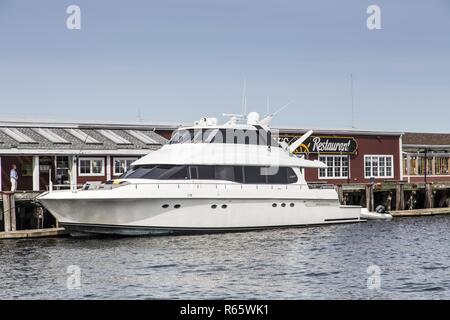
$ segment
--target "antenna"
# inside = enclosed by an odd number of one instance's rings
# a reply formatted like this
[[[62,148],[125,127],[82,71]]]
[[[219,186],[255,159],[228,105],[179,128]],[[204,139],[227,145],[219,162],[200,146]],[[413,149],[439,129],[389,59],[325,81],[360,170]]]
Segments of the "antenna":
[[[293,100],[291,100],[291,101],[287,103],[274,112],[275,113],[270,114],[271,117],[272,115],[272,117],[284,110],[284,109],[290,105],[295,101]]]
[[[242,96],[241,106],[242,110],[242,114],[245,115],[246,115],[247,111],[246,109],[247,109],[246,92],[246,79],[244,79],[243,89]]]
[[[258,122],[262,125],[269,125],[270,122],[275,115],[279,113],[295,101],[293,100],[291,100],[291,101],[284,105],[280,108],[271,114],[268,114],[261,120]]]
[[[352,123],[351,124],[352,128],[355,128],[354,115],[354,92],[353,79],[353,75],[351,72],[350,76],[351,94],[351,113],[352,111],[351,118]]]
[[[142,122],[143,119],[142,118],[141,110],[142,109],[138,108],[137,113],[137,117],[139,122]]]
[[[227,113],[223,113],[222,116],[227,117],[234,117],[240,119],[244,119],[245,117],[245,115],[239,114],[233,114]]]

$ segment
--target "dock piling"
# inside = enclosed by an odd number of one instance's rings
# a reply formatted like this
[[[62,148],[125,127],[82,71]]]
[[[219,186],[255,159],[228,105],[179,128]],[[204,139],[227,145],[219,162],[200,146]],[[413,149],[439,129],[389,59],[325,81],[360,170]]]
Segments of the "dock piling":
[[[4,230],[6,232],[12,231],[16,231],[16,217],[15,198],[14,193],[10,192],[3,192],[2,194],[3,208]]]
[[[340,204],[345,204],[344,202],[344,198],[343,189],[342,185],[337,185],[336,188],[338,190],[336,190],[338,194],[338,197]]]
[[[368,184],[365,186],[366,200],[366,208],[369,210],[367,211],[373,212],[374,210],[374,185],[372,184]]]
[[[9,196],[10,200],[10,210],[9,208],[10,215],[11,231],[16,231],[17,224],[16,221],[16,213],[15,198],[14,194],[12,194]]]
[[[425,188],[425,208],[433,208],[433,188],[431,183],[426,183]]]
[[[395,205],[396,210],[404,210],[405,206],[405,199],[404,188],[404,184],[402,183],[397,183],[396,186],[396,207]]]

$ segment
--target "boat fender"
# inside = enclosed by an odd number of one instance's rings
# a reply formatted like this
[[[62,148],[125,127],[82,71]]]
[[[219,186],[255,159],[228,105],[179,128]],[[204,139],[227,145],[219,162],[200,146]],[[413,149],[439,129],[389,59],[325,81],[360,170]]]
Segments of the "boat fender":
[[[378,205],[375,210],[377,213],[387,213],[386,208],[384,206],[380,205]]]

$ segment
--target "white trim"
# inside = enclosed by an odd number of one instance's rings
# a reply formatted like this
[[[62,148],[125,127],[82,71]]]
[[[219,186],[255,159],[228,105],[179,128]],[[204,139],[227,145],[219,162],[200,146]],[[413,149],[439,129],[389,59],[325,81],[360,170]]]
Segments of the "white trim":
[[[78,174],[77,176],[78,171],[77,166],[78,163],[77,158],[76,156],[69,156],[69,161],[70,161],[69,165],[70,175],[70,182],[71,188],[72,190],[72,186],[76,186],[78,181],[77,182]],[[75,188],[76,190],[76,187]]]
[[[429,174],[431,175],[426,175],[428,179],[429,178],[438,178],[440,177],[445,178],[450,177],[450,174],[444,175],[435,175]],[[426,176],[424,175],[404,175],[404,177],[409,178],[423,178]]]
[[[63,150],[39,149],[0,149],[0,154],[5,155],[76,155],[80,156],[87,155],[96,155],[100,156],[113,155],[124,156],[131,155],[144,156],[155,150],[144,149],[146,150],[127,149],[107,150],[82,150],[80,153],[76,150],[71,149]]]
[[[81,176],[105,176],[105,158],[103,157],[78,157],[78,175]],[[81,173],[81,167],[80,162],[83,160],[87,160],[91,161],[90,166],[90,171],[92,172],[92,161],[94,161],[98,160],[102,161],[102,171],[101,173]]]
[[[39,156],[35,155],[34,154],[32,161],[33,168],[32,181],[32,185],[33,191],[39,191],[40,189],[40,173]]]
[[[313,130],[317,134],[321,134],[326,135],[324,134],[337,135],[347,135],[351,136],[355,135],[372,136],[399,136],[404,134],[404,132],[392,132],[388,131],[368,130],[349,128],[345,129],[339,128],[307,128],[309,129],[281,126],[272,127],[273,130],[277,130],[283,134],[300,134],[305,133],[309,130]]]
[[[322,169],[318,169],[318,179],[321,180],[346,180],[350,178],[350,156],[348,155],[334,154],[336,155],[319,155],[318,158],[319,162],[321,157],[328,158],[333,158],[333,176],[329,177],[327,176],[321,177],[320,174],[320,170]],[[334,159],[336,157],[340,157],[341,159],[341,167],[340,165],[341,171],[341,176],[336,177],[335,175],[334,177],[334,167],[335,169],[334,162],[335,164]],[[348,171],[347,177],[342,175],[342,170],[344,167],[342,164],[342,160],[343,158],[347,158],[348,166],[347,165]],[[327,172],[328,167],[326,168],[321,168],[326,171],[326,175],[328,171]],[[327,161],[323,163],[327,164]]]
[[[54,176],[55,178],[53,182],[56,182],[57,172],[58,172],[57,163],[57,156],[55,156],[54,155],[53,160]]]
[[[111,156],[108,155],[106,158],[106,178],[107,180],[111,180]]]
[[[113,171],[113,176],[118,176],[122,174],[123,173],[117,173],[116,170],[115,163],[116,159],[119,160],[128,160],[135,161],[139,158],[135,157],[113,157],[113,163],[112,161]]]
[[[59,119],[33,119],[22,117],[8,117],[10,118],[1,117],[4,119],[0,121],[0,127],[36,127],[59,128],[82,128],[99,129],[103,128],[114,129],[133,129],[146,130],[148,131],[162,129],[166,130],[175,129],[181,126],[188,126],[190,123],[186,123],[146,122],[126,122],[104,121],[89,121],[81,120],[76,122]]]
[[[402,182],[404,173],[403,154],[402,152],[403,148],[403,145],[402,136],[400,136],[399,141],[399,158],[400,164],[400,179]]]
[[[351,181],[351,177],[352,179],[351,172],[351,155],[348,155],[348,177],[347,179],[350,183]]]
[[[394,170],[395,170],[394,160],[394,156],[393,155],[379,154],[365,154],[364,157],[364,165],[363,163],[364,177],[365,179],[369,179],[373,178],[378,179],[394,178],[395,176]],[[372,176],[367,176],[366,173],[366,158],[368,158],[369,157],[378,157],[378,158],[382,157],[387,158],[391,158],[391,175],[376,176],[370,175]],[[386,167],[387,169],[386,160],[385,162],[385,174],[386,172]],[[379,166],[378,164],[378,168],[379,170]],[[372,164],[371,167],[373,167]],[[373,170],[370,171],[373,172]]]
[[[450,154],[445,152],[440,152],[432,151],[427,153],[427,157],[435,157],[450,158]],[[403,154],[418,157],[424,157],[424,153],[422,152],[414,152],[404,151]]]
[[[407,144],[403,144],[403,147],[406,148],[412,148],[417,149],[421,148],[438,149],[446,149],[450,148],[450,145],[435,145],[431,144],[425,145]]]
[[[402,155],[402,160],[406,159],[406,174],[403,176],[409,176],[411,173],[411,155],[407,154],[403,154],[405,155]]]

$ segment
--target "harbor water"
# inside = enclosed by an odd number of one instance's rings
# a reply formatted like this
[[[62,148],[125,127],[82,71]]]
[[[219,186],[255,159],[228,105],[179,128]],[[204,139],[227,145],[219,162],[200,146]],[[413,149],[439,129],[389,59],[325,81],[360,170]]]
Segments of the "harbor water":
[[[253,299],[450,299],[450,215],[414,218],[398,218],[391,221],[374,221],[358,224],[286,229],[254,232],[203,235],[129,238],[103,238],[91,239],[61,238],[6,240],[0,241],[0,299]]]

